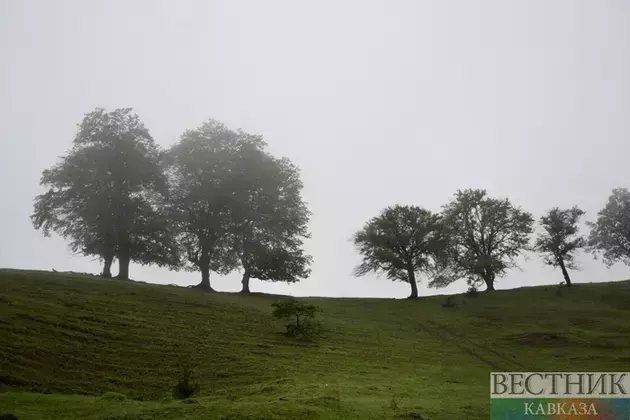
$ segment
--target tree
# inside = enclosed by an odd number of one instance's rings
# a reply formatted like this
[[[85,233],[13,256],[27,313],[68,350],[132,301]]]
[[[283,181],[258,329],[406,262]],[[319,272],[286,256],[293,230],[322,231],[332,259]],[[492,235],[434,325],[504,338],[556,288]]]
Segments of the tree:
[[[615,188],[610,196],[607,205],[598,213],[596,222],[586,222],[591,229],[588,241],[588,248],[595,256],[602,255],[605,263],[609,266],[617,262],[622,262],[630,266],[630,192],[625,188]]]
[[[496,279],[504,275],[509,269],[517,267],[516,259],[523,251],[528,249],[529,236],[533,229],[533,219],[532,215],[512,205],[508,199],[499,199],[488,197],[485,190],[475,189],[457,190],[454,200],[443,207],[444,224],[448,227],[450,272],[437,278],[428,286],[433,287],[443,287],[460,278],[466,278],[473,288],[485,282],[486,290],[493,291]]]
[[[289,249],[280,247],[274,248],[259,243],[249,250],[248,257],[243,257],[242,262],[244,272],[242,280],[242,293],[249,293],[249,282],[250,278],[267,281],[294,283],[308,277],[311,271],[309,267],[312,261],[312,257],[304,253],[304,251],[298,248]]]
[[[49,188],[48,192],[36,197],[32,219],[35,228],[42,229],[46,236],[53,231],[70,240],[70,247],[75,252],[97,256],[104,261],[103,275],[111,276],[110,268],[114,258],[119,258],[119,278],[128,279],[130,261],[136,261],[142,264],[155,263],[159,265],[178,266],[177,249],[168,228],[168,220],[162,212],[161,203],[167,191],[166,179],[161,168],[161,153],[148,131],[131,108],[119,109],[109,112],[98,108],[85,116],[80,124],[71,151],[52,168],[43,172],[41,184]]]
[[[418,297],[417,283],[417,274],[424,274],[430,277],[438,272],[447,242],[441,216],[430,211],[416,206],[408,206],[396,205],[385,209],[377,216],[368,221],[363,228],[354,235],[354,243],[362,257],[362,262],[355,270],[355,275],[362,276],[371,272],[383,273],[393,281],[404,281],[410,285],[411,291],[409,298],[413,299]]]
[[[50,236],[51,232],[56,232],[66,239],[70,240],[69,248],[75,253],[80,253],[87,256],[96,256],[103,261],[103,269],[101,275],[105,277],[111,277],[111,266],[114,259],[116,244],[111,226],[103,224],[98,212],[91,200],[82,200],[76,195],[82,195],[79,188],[64,188],[57,173],[50,170],[43,173],[42,184],[47,185],[57,184],[57,189],[52,188],[47,192],[36,197],[33,214],[31,218],[36,229],[42,229],[45,236]]]
[[[210,276],[211,271],[226,275],[238,266],[238,254],[234,248],[234,208],[240,208],[241,170],[240,160],[244,149],[262,150],[265,145],[259,137],[245,136],[243,133],[231,130],[224,125],[214,120],[208,120],[197,129],[185,131],[178,143],[171,148],[168,154],[169,172],[171,180],[169,209],[181,246],[189,262],[187,269],[200,271],[202,279],[198,287],[211,291]]]
[[[249,283],[251,278],[268,281],[296,282],[310,275],[309,265],[313,259],[302,250],[303,240],[309,237],[307,229],[310,213],[301,196],[303,185],[300,179],[299,169],[286,158],[278,159],[261,150],[249,147],[241,149],[235,199],[231,208],[232,227],[231,232],[234,239],[234,246],[238,251],[240,264],[243,270],[242,283],[242,293],[250,293]]]
[[[317,312],[321,312],[321,309],[312,304],[303,303],[292,297],[272,303],[272,314],[275,318],[287,321],[286,327],[287,335],[308,337],[314,335],[320,328],[320,324],[315,318]]]
[[[538,237],[536,241],[535,248],[538,252],[545,253],[544,262],[549,265],[555,267],[560,267],[567,286],[571,286],[571,281],[568,272],[569,269],[577,270],[574,253],[586,245],[586,241],[582,236],[578,235],[578,222],[585,212],[576,206],[572,208],[562,210],[556,207],[547,212],[540,220],[540,224],[544,230]]]

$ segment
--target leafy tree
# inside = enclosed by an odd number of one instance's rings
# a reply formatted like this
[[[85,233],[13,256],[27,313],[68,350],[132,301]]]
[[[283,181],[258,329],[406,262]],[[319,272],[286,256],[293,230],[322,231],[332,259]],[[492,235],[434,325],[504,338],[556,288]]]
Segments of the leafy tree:
[[[239,260],[243,270],[242,285],[242,292],[249,293],[249,283],[251,278],[268,281],[296,282],[310,275],[309,265],[313,259],[302,251],[303,240],[309,237],[307,228],[310,212],[301,197],[302,184],[298,168],[285,158],[277,159],[259,149],[246,148],[241,151],[240,167],[236,197],[232,203],[231,212],[233,226],[231,232],[234,237],[234,247],[239,251]]]
[[[446,248],[447,240],[441,216],[430,211],[416,206],[408,206],[396,205],[385,209],[377,216],[368,221],[363,228],[354,235],[354,243],[362,257],[362,262],[354,271],[358,277],[372,272],[383,273],[390,279],[394,281],[404,281],[410,285],[411,291],[409,298],[418,298],[416,275],[422,273],[430,277],[439,272],[439,268]]]
[[[171,190],[169,206],[171,217],[178,233],[180,243],[189,262],[188,269],[201,271],[202,280],[198,287],[211,290],[210,271],[226,275],[238,266],[238,254],[234,248],[234,208],[240,208],[241,170],[240,160],[245,150],[261,150],[265,145],[259,137],[246,136],[242,133],[228,129],[225,125],[213,120],[208,120],[196,129],[186,131],[177,144],[172,147],[168,154],[169,172],[171,180]]]
[[[117,246],[110,203],[105,185],[98,178],[100,171],[91,166],[89,162],[102,163],[98,158],[101,151],[98,147],[88,148],[75,147],[53,167],[43,172],[40,183],[49,188],[47,192],[36,197],[31,218],[36,229],[41,229],[46,237],[54,231],[70,241],[70,248],[73,252],[91,256],[97,256],[104,260],[103,276],[111,277],[111,266]]]
[[[263,150],[266,145],[260,136],[232,130],[217,121],[209,120],[197,129],[187,131],[169,153],[171,182],[171,213],[181,237],[181,243],[187,254],[191,269],[202,271],[202,281],[199,286],[210,290],[210,271],[227,274],[239,266],[243,268],[243,292],[249,292],[250,279],[293,282],[308,276],[311,258],[302,251],[303,239],[308,237],[307,224],[310,213],[301,198],[302,185],[298,168],[287,159],[276,159]]]
[[[178,266],[177,250],[168,226],[168,220],[162,212],[164,197],[167,191],[166,179],[161,168],[161,153],[148,131],[131,108],[119,109],[109,112],[98,108],[85,116],[80,124],[71,151],[54,166],[43,172],[41,184],[49,188],[47,192],[36,197],[32,219],[34,226],[48,235],[53,231],[70,240],[71,251],[100,257],[104,262],[103,275],[111,276],[110,268],[114,258],[119,258],[119,278],[128,279],[130,261],[136,261],[142,264],[154,263],[159,265]]]
[[[51,232],[56,232],[70,241],[69,246],[72,252],[90,256],[98,256],[103,262],[102,276],[111,278],[111,266],[113,262],[116,244],[112,227],[102,223],[97,210],[91,205],[94,201],[82,200],[76,197],[76,191],[70,188],[63,189],[61,187],[55,190],[51,188],[47,193],[39,195],[35,200],[34,211],[31,218],[35,227],[42,230],[45,236],[50,236]],[[45,172],[41,184],[51,184],[57,181],[47,181],[56,178],[55,174],[51,176]]]
[[[443,207],[444,222],[448,229],[450,258],[449,257],[450,270],[431,283],[429,287],[443,287],[460,278],[466,278],[471,286],[485,283],[487,291],[494,290],[495,280],[505,274],[509,269],[517,267],[516,259],[523,251],[528,249],[529,236],[533,229],[533,219],[532,215],[512,205],[508,199],[499,199],[488,197],[486,190],[469,189],[458,190],[453,201]]]
[[[571,269],[576,270],[578,268],[574,260],[574,253],[586,245],[586,240],[578,234],[579,227],[578,226],[579,219],[584,215],[584,211],[575,206],[570,209],[565,209],[553,208],[540,218],[540,224],[544,230],[538,237],[535,244],[535,248],[538,252],[545,253],[544,262],[549,265],[555,267],[560,267],[567,286],[571,286],[571,281],[568,272]]]
[[[317,312],[322,311],[318,307],[312,304],[306,304],[290,296],[288,299],[272,303],[273,310],[272,315],[277,319],[282,319],[288,321],[285,326],[288,335],[295,336],[300,336],[307,337],[312,335],[318,330],[320,325],[315,319]]]
[[[625,188],[615,188],[610,196],[607,205],[598,213],[596,222],[586,222],[591,229],[588,241],[588,247],[591,252],[596,255],[602,255],[605,263],[609,266],[617,262],[622,262],[630,266],[630,192]]]
[[[249,293],[249,282],[250,278],[268,281],[293,283],[309,276],[312,258],[299,248],[294,248],[290,250],[286,248],[274,248],[260,244],[256,244],[249,252],[247,256],[242,257],[242,262],[244,270],[242,281],[242,293]]]

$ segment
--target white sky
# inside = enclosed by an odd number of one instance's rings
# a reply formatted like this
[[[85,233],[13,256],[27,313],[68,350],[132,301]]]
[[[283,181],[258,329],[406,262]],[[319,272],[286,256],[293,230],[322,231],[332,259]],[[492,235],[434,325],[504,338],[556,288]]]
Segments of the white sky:
[[[406,297],[409,285],[374,277],[353,279],[352,268],[360,261],[349,237],[387,204],[416,204],[436,211],[460,188],[486,188],[491,195],[506,196],[538,217],[549,207],[580,205],[592,221],[614,186],[630,187],[628,159],[630,135],[630,1],[526,0],[262,1],[174,1],[0,0],[0,267],[47,269],[99,272],[99,262],[72,255],[59,237],[45,238],[30,224],[33,197],[42,191],[38,184],[40,174],[70,147],[78,121],[95,107],[133,107],[162,147],[172,145],[186,128],[193,128],[210,117],[264,136],[274,154],[288,156],[303,169],[304,195],[314,213],[308,250],[315,258],[312,277],[294,286],[253,281],[251,290],[300,295]],[[499,282],[498,289],[561,282],[561,273],[544,267],[536,255]],[[628,279],[630,268],[619,266],[609,269],[589,256],[582,256],[583,271],[572,275],[576,283]],[[199,282],[199,273],[172,272],[133,264],[130,277],[144,281],[187,285]],[[227,291],[240,290],[239,274],[213,279],[214,288]],[[437,292],[420,285],[420,294],[448,293],[466,290],[464,282]]]

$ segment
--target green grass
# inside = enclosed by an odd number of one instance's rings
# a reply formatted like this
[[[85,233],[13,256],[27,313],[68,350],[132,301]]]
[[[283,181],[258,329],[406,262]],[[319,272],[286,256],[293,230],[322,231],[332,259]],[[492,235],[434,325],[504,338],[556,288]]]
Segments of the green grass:
[[[321,337],[312,341],[294,340],[282,334],[283,328],[271,316],[271,303],[280,297],[260,294],[205,293],[190,289],[43,272],[0,270],[0,412],[13,412],[20,420],[61,419],[381,419],[488,419],[490,371],[625,371],[630,361],[630,282],[580,284],[570,289],[556,286],[523,288],[470,298],[455,296],[456,308],[445,308],[443,295],[416,300],[308,298],[324,310],[320,317],[325,329]],[[189,401],[171,400],[171,392],[185,363],[192,364],[201,391]],[[126,398],[113,397],[112,392],[123,394]]]

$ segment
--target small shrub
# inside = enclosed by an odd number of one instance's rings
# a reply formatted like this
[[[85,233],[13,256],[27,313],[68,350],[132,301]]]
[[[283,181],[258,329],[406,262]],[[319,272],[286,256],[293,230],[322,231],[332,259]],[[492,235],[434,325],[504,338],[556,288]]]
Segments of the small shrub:
[[[397,395],[392,395],[392,396],[389,407],[391,410],[395,411],[399,409],[399,399],[395,396]]]
[[[474,285],[470,285],[468,289],[465,293],[466,296],[470,298],[473,298],[478,297],[479,293],[477,287]]]
[[[315,319],[316,313],[321,311],[317,306],[303,303],[292,297],[291,298],[273,303],[272,305],[273,309],[272,313],[275,318],[289,321],[285,325],[287,334],[291,336],[299,336],[306,337],[314,335],[320,330],[320,324]]]
[[[192,378],[193,374],[193,370],[188,364],[182,368],[182,373],[180,378],[178,382],[175,386],[173,390],[173,397],[177,399],[186,399],[190,397],[199,391],[199,387],[198,383],[194,382]]]
[[[13,414],[9,413],[5,413],[5,414],[0,413],[0,420],[18,420],[18,417]]]
[[[111,401],[123,401],[127,399],[127,397],[123,394],[115,392],[107,392],[102,395],[101,399]]]
[[[452,308],[457,306],[457,304],[455,301],[454,296],[451,295],[446,298],[445,302],[441,304],[442,306],[443,307],[448,308]]]

